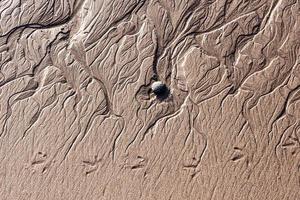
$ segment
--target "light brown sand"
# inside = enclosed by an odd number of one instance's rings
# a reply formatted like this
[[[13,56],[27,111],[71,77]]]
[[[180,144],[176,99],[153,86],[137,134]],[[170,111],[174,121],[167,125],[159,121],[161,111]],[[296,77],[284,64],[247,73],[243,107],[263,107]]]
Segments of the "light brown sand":
[[[0,5],[0,195],[0,200],[300,200],[300,0],[122,0],[1,0]],[[155,81],[161,81],[169,88],[160,98],[151,91],[151,84]]]

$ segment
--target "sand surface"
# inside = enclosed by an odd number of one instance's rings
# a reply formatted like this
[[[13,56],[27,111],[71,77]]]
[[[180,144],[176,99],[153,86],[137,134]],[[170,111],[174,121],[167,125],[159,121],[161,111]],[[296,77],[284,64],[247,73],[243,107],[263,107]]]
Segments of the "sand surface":
[[[294,0],[21,0],[0,0],[0,200],[300,200],[300,0]],[[158,96],[150,89],[157,80],[167,87]]]

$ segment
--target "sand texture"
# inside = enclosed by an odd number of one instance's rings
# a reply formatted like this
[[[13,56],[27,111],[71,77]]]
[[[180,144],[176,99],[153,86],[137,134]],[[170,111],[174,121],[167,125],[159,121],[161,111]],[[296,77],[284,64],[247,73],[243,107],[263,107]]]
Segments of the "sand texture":
[[[300,200],[300,0],[295,0],[0,0],[0,200]]]

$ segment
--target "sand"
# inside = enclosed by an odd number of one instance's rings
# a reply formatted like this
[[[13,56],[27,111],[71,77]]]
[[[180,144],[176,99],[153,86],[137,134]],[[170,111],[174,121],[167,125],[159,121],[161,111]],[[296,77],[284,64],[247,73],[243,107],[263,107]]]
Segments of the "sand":
[[[44,0],[34,1],[2,0],[0,4],[0,200],[300,200],[300,0],[255,0],[251,1],[231,0]],[[157,80],[166,85],[164,90],[156,94],[151,87]]]

